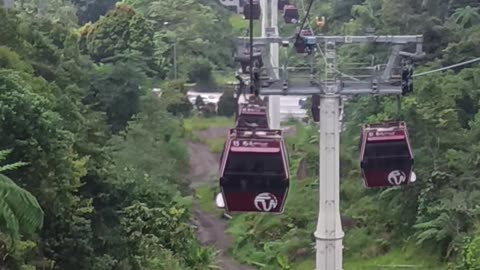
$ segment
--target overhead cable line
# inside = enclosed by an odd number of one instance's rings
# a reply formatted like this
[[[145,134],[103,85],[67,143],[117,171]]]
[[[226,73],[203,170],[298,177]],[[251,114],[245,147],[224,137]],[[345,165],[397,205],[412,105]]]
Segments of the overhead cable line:
[[[426,75],[434,73],[439,72],[453,68],[466,65],[472,63],[479,61],[480,61],[480,57],[478,58],[473,59],[463,62],[459,63],[445,67],[433,70],[420,73],[412,75],[414,76],[412,77],[417,77]]]

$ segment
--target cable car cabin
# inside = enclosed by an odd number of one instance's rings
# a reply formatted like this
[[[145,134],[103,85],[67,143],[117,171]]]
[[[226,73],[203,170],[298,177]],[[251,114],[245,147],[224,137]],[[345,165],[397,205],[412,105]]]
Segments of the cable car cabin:
[[[254,104],[240,104],[239,112],[236,124],[236,128],[257,129],[255,128],[269,129],[267,111],[266,107]]]
[[[240,62],[243,75],[244,74],[248,74],[249,72],[250,60],[249,49],[245,49],[240,55],[235,57],[234,60],[238,62]],[[256,65],[260,68],[264,66],[263,58],[261,49],[255,48],[254,49],[253,54],[253,58],[254,66]]]
[[[297,8],[293,5],[285,5],[283,11],[283,15],[285,23],[290,24],[294,24],[298,22],[299,18],[299,13]]]
[[[302,29],[299,36],[294,45],[297,53],[301,54],[314,52],[313,51],[317,44],[316,36],[314,36],[311,30],[307,29]]]
[[[283,11],[285,6],[288,5],[289,5],[289,1],[287,0],[278,0],[277,4],[278,8],[278,10]]]
[[[253,5],[251,6],[249,1],[246,2],[244,8],[244,18],[245,20],[249,20],[251,17],[253,20],[257,20],[260,19],[261,11],[259,0],[253,0]]]
[[[229,137],[226,142],[220,165],[220,185],[227,212],[260,212],[279,213],[283,212],[289,188],[289,168],[287,152],[283,137],[281,130],[259,129],[254,130],[244,129],[231,129],[229,133]]]
[[[412,179],[412,172],[414,159],[409,141],[407,128],[405,122],[388,122],[388,123],[365,125],[362,132],[360,149],[361,169],[365,186],[369,188],[405,185],[410,183]]]

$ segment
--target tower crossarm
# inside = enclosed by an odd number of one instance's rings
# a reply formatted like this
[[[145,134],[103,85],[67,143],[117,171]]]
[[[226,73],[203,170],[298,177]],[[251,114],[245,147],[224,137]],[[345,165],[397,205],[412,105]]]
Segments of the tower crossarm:
[[[318,44],[323,44],[326,42],[334,42],[337,44],[351,44],[358,43],[356,44],[367,43],[376,43],[397,44],[399,45],[412,43],[423,44],[423,35],[376,35],[354,36],[325,36],[317,36],[315,37]],[[288,37],[289,38],[274,36],[268,37],[258,37],[254,38],[254,46],[258,46],[265,45],[272,43],[276,43],[283,44],[286,42],[293,41],[296,36]],[[247,37],[237,37],[241,41],[247,41],[250,39]]]

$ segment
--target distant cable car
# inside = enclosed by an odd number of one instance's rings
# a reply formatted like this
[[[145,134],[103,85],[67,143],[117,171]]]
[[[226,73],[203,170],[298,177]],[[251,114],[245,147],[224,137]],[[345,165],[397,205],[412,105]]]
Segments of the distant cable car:
[[[225,204],[225,208],[227,212],[260,212],[279,213],[283,212],[289,188],[289,170],[288,157],[286,148],[281,130],[258,129],[254,130],[242,129],[231,129],[222,156],[220,164],[220,186]]]
[[[361,167],[362,174],[365,186],[370,188],[406,185],[415,181],[413,171],[413,166],[414,160],[410,145],[407,127],[404,122],[388,122],[386,123],[364,125],[361,140],[361,147],[360,151]]]
[[[278,8],[278,10],[279,10],[283,11],[286,4],[287,6],[289,3],[289,1],[287,0],[278,0],[277,4]]]
[[[252,129],[256,128],[269,129],[268,120],[267,107],[256,104],[239,104],[239,112],[238,117],[236,123],[236,128],[243,128]]]
[[[301,54],[313,52],[317,44],[316,35],[315,37],[313,33],[311,30],[307,29],[302,29],[299,36],[294,45],[297,53]]]
[[[299,13],[297,8],[293,5],[286,5],[284,6],[283,15],[285,23],[290,24],[294,24],[298,22],[299,18]]]
[[[246,2],[244,8],[244,18],[245,20],[249,20],[251,17],[253,20],[257,20],[260,19],[261,14],[261,10],[259,0],[253,0],[253,4],[251,7],[249,1]]]
[[[241,55],[235,57],[234,60],[238,62],[240,62],[243,75],[244,74],[249,74],[250,58],[249,51],[251,50],[245,48],[241,54]],[[256,61],[256,66],[260,68],[264,66],[263,58],[261,49],[257,48],[254,48],[253,58],[254,64],[254,66]]]

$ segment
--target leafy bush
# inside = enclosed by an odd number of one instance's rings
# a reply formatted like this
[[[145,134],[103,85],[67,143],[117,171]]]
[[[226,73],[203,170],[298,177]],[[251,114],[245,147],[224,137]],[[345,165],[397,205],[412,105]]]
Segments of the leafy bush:
[[[230,90],[226,90],[220,98],[218,104],[218,115],[223,116],[230,117],[234,115],[236,110],[237,110],[237,101],[235,97],[234,96],[234,91],[229,89]]]
[[[193,60],[189,59],[188,64],[186,68],[189,81],[195,83],[202,88],[207,87],[211,87],[215,85],[215,84],[212,72],[212,67],[208,60],[198,58]]]

